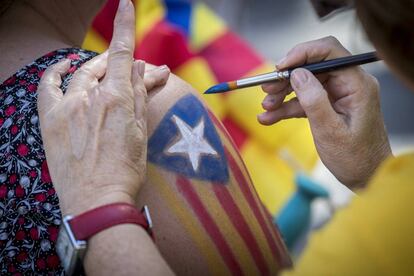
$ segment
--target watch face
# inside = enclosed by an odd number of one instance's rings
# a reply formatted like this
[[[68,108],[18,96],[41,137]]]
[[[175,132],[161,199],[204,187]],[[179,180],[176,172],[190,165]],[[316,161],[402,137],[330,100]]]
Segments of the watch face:
[[[56,249],[61,261],[63,268],[67,271],[71,264],[72,260],[74,256],[74,248],[71,241],[67,231],[62,227],[59,233],[59,235],[57,241]]]
[[[57,241],[56,248],[58,254],[61,261],[61,264],[65,271],[67,275],[72,275],[77,268],[81,266],[81,262],[84,256],[86,248],[86,241],[76,239],[71,230],[69,223],[69,220],[73,217],[67,216],[63,218],[63,222],[60,229],[59,234]]]

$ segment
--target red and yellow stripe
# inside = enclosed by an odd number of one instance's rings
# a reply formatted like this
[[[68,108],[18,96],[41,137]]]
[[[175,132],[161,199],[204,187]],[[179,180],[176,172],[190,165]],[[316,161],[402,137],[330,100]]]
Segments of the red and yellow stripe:
[[[195,211],[190,208],[186,202],[179,197],[177,191],[161,176],[159,171],[160,169],[153,165],[149,164],[148,167],[148,177],[153,180],[152,182],[159,194],[166,202],[173,213],[184,227],[193,242],[206,261],[211,275],[228,275],[230,271],[217,251],[217,247],[209,235],[206,235],[206,231],[203,225],[194,213]]]

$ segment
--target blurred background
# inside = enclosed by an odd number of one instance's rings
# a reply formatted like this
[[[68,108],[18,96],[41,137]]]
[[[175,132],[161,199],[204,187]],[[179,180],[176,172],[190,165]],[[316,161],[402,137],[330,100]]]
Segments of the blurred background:
[[[330,35],[334,36],[348,49],[355,54],[374,50],[361,28],[353,10],[342,12],[324,21],[320,21],[316,15],[309,0],[284,1],[280,0],[203,0],[224,19],[231,29],[248,41],[254,48],[268,60],[275,63],[280,59],[296,44]],[[398,153],[414,146],[414,93],[410,92],[407,87],[394,77],[390,73],[386,66],[381,62],[365,66],[367,71],[376,76],[381,85],[382,106],[387,127],[395,149]]]

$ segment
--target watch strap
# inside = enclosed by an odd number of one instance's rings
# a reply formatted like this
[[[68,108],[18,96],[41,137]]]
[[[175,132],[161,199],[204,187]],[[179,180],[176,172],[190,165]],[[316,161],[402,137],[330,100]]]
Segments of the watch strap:
[[[106,205],[90,210],[75,217],[68,221],[69,225],[74,236],[77,240],[88,240],[89,238],[103,230],[119,224],[137,224],[141,226],[153,237],[151,228],[152,226],[151,219],[149,215],[148,209],[145,205],[142,213],[133,205],[125,203],[114,203],[112,204]]]

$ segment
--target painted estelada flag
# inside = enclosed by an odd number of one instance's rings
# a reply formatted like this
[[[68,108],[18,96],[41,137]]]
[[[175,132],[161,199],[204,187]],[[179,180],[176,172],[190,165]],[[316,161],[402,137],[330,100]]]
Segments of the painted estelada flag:
[[[136,46],[135,57],[157,65],[167,64],[173,72],[196,88],[201,93],[214,84],[274,70],[274,67],[268,64],[246,43],[226,27],[225,23],[200,1],[180,0],[135,0],[137,18],[136,29]],[[259,125],[255,116],[262,112],[261,103],[264,95],[257,86],[241,92],[229,93],[225,95],[207,95],[204,99],[217,117],[222,121],[233,138],[247,166],[259,195],[271,213],[276,214],[294,191],[294,173],[279,153],[287,152],[307,170],[312,169],[317,158],[307,121],[301,119],[291,120],[269,127]],[[96,18],[84,44],[85,48],[100,52],[106,49],[111,38],[113,28],[112,24],[117,6],[119,0],[109,0],[101,12]],[[211,156],[203,152],[203,162],[209,162]],[[168,156],[159,155],[156,162],[164,162]],[[172,151],[179,150],[179,143]],[[190,127],[195,127],[199,122],[195,122]]]
[[[161,166],[165,169],[178,173],[187,177],[192,178],[226,184],[229,177],[227,162],[221,142],[213,123],[201,103],[194,96],[187,96],[177,102],[174,109],[170,110],[159,124],[156,130],[148,142],[148,160],[151,162]]]
[[[167,231],[162,235],[171,247],[171,234],[177,242],[179,235],[185,235],[185,243],[195,246],[190,256],[187,250],[164,251],[160,251],[178,274],[189,275],[205,274],[210,275],[275,275],[280,269],[290,265],[290,260],[281,238],[268,213],[259,199],[241,159],[223,126],[194,94],[186,94],[177,100],[164,115],[148,139],[148,180],[159,200],[167,202],[169,207],[163,209],[164,217],[172,219],[185,229],[174,233]],[[199,253],[206,264],[204,272],[201,265],[197,265],[193,258]],[[184,262],[189,266],[188,270],[182,272],[175,264]],[[158,227],[153,231],[161,231]]]

